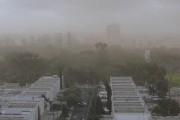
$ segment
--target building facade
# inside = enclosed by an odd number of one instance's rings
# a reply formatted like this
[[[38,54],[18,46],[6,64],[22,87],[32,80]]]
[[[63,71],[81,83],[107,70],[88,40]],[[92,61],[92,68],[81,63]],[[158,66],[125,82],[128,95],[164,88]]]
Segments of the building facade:
[[[136,86],[133,81],[131,77],[110,77],[110,83],[112,91],[112,111],[113,119],[116,120],[151,120],[151,116],[149,111],[148,113],[148,109],[145,104],[138,92],[136,88]]]

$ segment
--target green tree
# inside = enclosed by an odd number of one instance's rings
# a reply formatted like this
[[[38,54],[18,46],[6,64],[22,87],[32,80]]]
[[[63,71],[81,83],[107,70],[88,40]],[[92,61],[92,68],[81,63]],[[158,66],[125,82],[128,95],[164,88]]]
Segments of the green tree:
[[[105,113],[103,106],[103,104],[99,96],[96,96],[96,105],[95,103],[97,110],[96,108],[96,113],[100,115]]]
[[[65,118],[67,118],[69,114],[69,110],[67,106],[63,104],[62,107],[62,112],[59,119],[61,120],[65,120]]]
[[[137,86],[138,85],[145,85],[148,89],[149,87],[149,93],[153,95],[157,94],[158,95],[161,97],[165,97],[168,91],[168,84],[166,78],[165,80],[166,72],[165,68],[157,65],[158,64],[152,63],[128,63],[123,65],[118,65],[116,66],[119,71],[119,74],[123,76],[132,76]]]
[[[45,61],[41,58],[39,56],[37,53],[25,52],[24,53],[20,53],[8,54],[5,58],[10,69],[8,72],[12,77],[13,75],[12,80],[14,82],[18,82],[23,84],[27,83],[31,83],[35,81],[37,79],[43,74],[44,74],[46,69],[45,65]]]
[[[81,96],[80,89],[76,87],[71,87],[67,89],[63,94],[65,97],[71,94],[73,94],[79,97]]]
[[[59,66],[59,72],[60,84],[60,90],[64,89],[63,88],[63,67],[61,66]]]
[[[108,59],[107,46],[107,44],[102,42],[99,42],[95,44],[95,46],[97,50],[97,61],[98,65],[102,66],[107,65],[108,65],[109,60]]]
[[[72,93],[68,95],[67,94],[66,99],[68,107],[71,107],[77,105],[80,101],[81,103],[81,98],[78,96]]]
[[[63,94],[63,98],[66,102],[67,100],[67,104],[69,108],[70,107],[77,105],[80,101],[81,103],[81,96],[80,89],[76,87],[71,87],[67,89]]]
[[[165,116],[174,116],[178,115],[180,109],[178,103],[174,100],[170,99],[167,99],[159,101],[158,106],[155,107],[153,111],[153,113],[158,115]]]
[[[41,119],[40,107],[38,105],[38,120],[42,120]]]
[[[166,94],[167,96],[168,88],[168,82],[165,78],[164,80],[159,80],[156,85],[156,89],[157,95],[161,98],[165,98]]]
[[[89,109],[87,110],[89,110],[88,115],[88,119],[91,120],[99,120],[100,115],[104,114],[105,112],[103,108],[103,105],[99,96],[93,96],[90,101],[89,105]]]
[[[112,108],[112,103],[111,99],[112,93],[111,87],[108,82],[106,78],[103,82],[104,82],[104,85],[106,89],[107,95],[107,109],[108,109],[110,114],[111,114]]]

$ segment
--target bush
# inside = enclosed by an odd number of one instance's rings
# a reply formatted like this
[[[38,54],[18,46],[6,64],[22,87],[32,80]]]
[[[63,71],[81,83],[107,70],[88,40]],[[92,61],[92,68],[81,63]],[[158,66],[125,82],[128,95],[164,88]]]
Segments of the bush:
[[[169,99],[165,99],[167,100],[163,100],[159,101],[158,106],[155,107],[153,111],[153,113],[157,114],[155,115],[168,116],[174,116],[178,115],[180,109],[178,104],[175,100]]]

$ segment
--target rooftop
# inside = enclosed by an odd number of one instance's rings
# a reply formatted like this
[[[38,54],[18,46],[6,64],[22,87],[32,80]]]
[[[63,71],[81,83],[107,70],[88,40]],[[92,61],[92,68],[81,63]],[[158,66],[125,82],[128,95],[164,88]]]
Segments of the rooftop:
[[[27,103],[23,102],[18,102],[20,103],[12,103],[7,107],[10,108],[35,108],[37,105],[37,103],[33,103],[25,102]]]
[[[113,108],[114,113],[143,113],[147,110],[146,107],[140,98],[136,89],[136,87],[131,77],[110,77],[110,82],[112,90],[112,102]]]
[[[2,115],[4,116],[0,115],[0,120],[24,120],[24,117],[20,116],[10,116],[8,115],[9,116],[5,115],[7,116]]]

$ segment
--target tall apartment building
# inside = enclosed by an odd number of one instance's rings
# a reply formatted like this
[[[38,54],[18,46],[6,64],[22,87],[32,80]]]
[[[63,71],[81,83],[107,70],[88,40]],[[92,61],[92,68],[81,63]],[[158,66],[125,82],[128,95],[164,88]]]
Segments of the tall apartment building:
[[[120,41],[120,26],[117,24],[111,24],[113,25],[109,25],[107,28],[107,43],[110,45],[114,45],[121,44]]]

